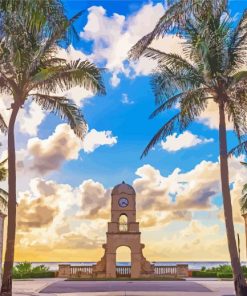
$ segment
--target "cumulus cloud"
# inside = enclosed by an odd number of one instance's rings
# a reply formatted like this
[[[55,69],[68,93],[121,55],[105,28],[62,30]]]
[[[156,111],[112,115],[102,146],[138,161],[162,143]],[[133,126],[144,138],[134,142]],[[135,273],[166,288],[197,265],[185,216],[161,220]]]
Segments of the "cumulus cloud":
[[[59,169],[65,160],[70,160],[77,159],[81,146],[80,140],[75,136],[69,125],[65,124],[59,124],[56,128],[53,134],[46,139],[43,140],[36,137],[29,140],[27,146],[28,152],[33,156],[31,169],[36,171],[42,175],[47,173],[51,171]]]
[[[167,151],[172,152],[191,147],[201,144],[203,144],[213,142],[213,138],[208,139],[199,137],[198,135],[195,135],[189,131],[185,131],[181,134],[179,135],[178,136],[176,132],[171,135],[166,137],[166,140],[161,142],[161,148]]]
[[[212,204],[212,199],[221,192],[220,172],[219,163],[220,162],[202,161],[193,168],[192,170],[182,173],[179,168],[175,169],[170,175],[166,177],[161,175],[160,171],[149,165],[145,165],[137,169],[136,174],[138,178],[134,180],[133,184],[138,194],[138,207],[140,211],[146,211],[150,210],[157,211],[173,211],[192,210],[197,211],[204,210],[208,210],[215,208]],[[230,182],[233,183],[241,181],[242,182],[247,182],[246,175],[246,168],[243,167],[240,162],[243,158],[241,157],[237,158],[233,157],[229,160]]]
[[[27,145],[27,149],[22,149],[17,151],[17,169],[19,173],[25,175],[27,179],[36,176],[43,176],[59,169],[63,165],[65,161],[76,160],[79,158],[80,151],[83,151],[87,153],[92,153],[99,147],[104,145],[108,146],[112,146],[117,143],[117,137],[113,136],[111,131],[98,131],[93,129],[87,133],[83,141],[76,136],[68,124],[59,124],[51,135],[45,139],[40,139],[39,137],[29,138]]]
[[[215,225],[209,226],[203,225],[200,221],[196,220],[191,220],[187,227],[181,231],[182,238],[183,237],[189,237],[200,234],[206,235],[210,235],[217,234],[219,231],[219,225]]]
[[[101,6],[93,6],[88,9],[89,13],[87,22],[80,35],[85,40],[93,42],[93,51],[89,58],[98,63],[103,63],[112,73],[111,83],[115,88],[120,82],[119,74],[123,74],[128,77],[132,77],[138,75],[149,75],[155,66],[155,62],[147,58],[143,57],[137,62],[127,62],[128,53],[131,47],[142,37],[153,29],[157,22],[164,12],[164,8],[162,4],[150,4],[143,5],[141,9],[128,17],[115,13],[109,17],[106,10]],[[181,38],[168,36],[163,39],[154,41],[151,46],[166,51],[181,52]]]
[[[221,232],[219,225],[215,222],[210,225],[194,219],[188,223],[187,223],[175,231],[170,228],[166,230],[163,236],[161,236],[159,240],[153,238],[146,243],[146,247],[144,250],[144,254],[151,260],[160,261],[160,257],[164,260],[172,260],[176,261],[181,260],[188,260],[188,259],[196,261],[201,260],[202,254],[204,255],[205,260],[225,260],[229,260],[229,255],[227,247],[227,243],[225,234]],[[241,243],[241,247],[244,247],[244,239]],[[241,238],[243,237],[241,233]]]
[[[89,219],[96,219],[98,218],[109,219],[110,207],[110,202],[111,198],[110,194],[110,190],[106,190],[103,185],[98,182],[96,182],[92,180],[86,180],[79,187],[81,199],[81,209],[83,210],[83,214],[81,214],[84,218]]]
[[[36,102],[31,102],[30,104],[26,104],[26,107],[23,109],[21,109],[17,118],[17,121],[19,125],[20,131],[25,134],[27,134],[31,136],[36,136],[38,132],[38,128],[40,124],[41,124],[45,117],[45,113],[40,106],[35,103]]]
[[[220,193],[219,162],[202,161],[191,170],[182,173],[180,169],[176,169],[169,175],[163,176],[160,171],[149,165],[144,165],[136,170],[137,177],[133,183],[137,196],[137,219],[140,223],[141,229],[144,233],[144,243],[150,229],[157,236],[165,226],[166,232],[159,242],[150,237],[145,252],[153,261],[157,257],[166,259],[161,254],[165,254],[170,260],[175,259],[175,251],[182,256],[175,260],[183,260],[185,257],[197,260],[204,249],[209,259],[219,255],[219,259],[226,259],[227,251],[222,254],[220,250],[226,244],[224,234],[220,228],[216,214],[219,210],[212,202],[212,198]],[[77,187],[37,178],[30,180],[30,189],[19,193],[17,244],[17,257],[20,249],[25,254],[33,254],[40,251],[49,250],[54,258],[59,258],[60,254],[70,254],[68,251],[82,249],[86,250],[94,261],[102,250],[100,246],[105,240],[105,233],[107,229],[107,223],[110,219],[111,188],[107,188],[101,183],[91,179],[85,180]],[[242,185],[246,180],[246,168],[240,164],[241,158],[232,157],[229,162],[233,204],[235,221],[241,222],[241,215],[234,210],[239,209],[237,202]],[[209,225],[205,225],[202,221],[195,218],[196,213],[202,212],[213,212],[216,220]],[[175,221],[180,221],[179,227],[175,235],[171,227]],[[167,245],[175,245],[174,250],[167,250]],[[79,260],[79,256],[74,255],[73,260]],[[190,253],[185,250],[189,249]]]
[[[112,146],[117,143],[117,137],[112,135],[112,132],[110,131],[98,131],[94,129],[92,129],[85,137],[83,143],[83,149],[86,153],[90,153],[94,151],[97,148],[104,145]]]

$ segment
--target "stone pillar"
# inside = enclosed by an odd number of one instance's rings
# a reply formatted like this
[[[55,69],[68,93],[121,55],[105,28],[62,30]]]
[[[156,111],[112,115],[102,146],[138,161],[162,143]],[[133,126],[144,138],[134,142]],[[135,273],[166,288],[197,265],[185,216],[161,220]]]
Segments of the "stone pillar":
[[[116,278],[116,253],[106,253],[106,277],[109,278]]]
[[[3,257],[3,243],[4,227],[4,220],[6,216],[5,214],[4,216],[4,214],[0,212],[0,286],[2,283],[2,273]]]
[[[247,257],[247,212],[245,213],[243,213],[242,216],[244,218],[245,226],[245,233],[246,247],[246,259]]]
[[[67,264],[59,264],[59,266],[58,277],[63,278],[69,278],[70,276],[70,269],[71,265]]]
[[[188,277],[189,275],[188,264],[178,264],[176,265],[177,269],[177,276],[180,277]]]
[[[141,272],[141,262],[142,256],[141,256],[142,254],[141,253],[137,253],[131,252],[131,278],[140,278]]]

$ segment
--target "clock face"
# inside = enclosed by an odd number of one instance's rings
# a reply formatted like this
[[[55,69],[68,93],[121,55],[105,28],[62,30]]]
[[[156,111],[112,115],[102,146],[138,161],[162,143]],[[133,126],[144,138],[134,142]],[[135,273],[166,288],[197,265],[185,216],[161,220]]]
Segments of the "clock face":
[[[123,207],[127,207],[129,203],[127,198],[121,197],[123,198],[120,198],[118,202],[120,207],[125,208]]]

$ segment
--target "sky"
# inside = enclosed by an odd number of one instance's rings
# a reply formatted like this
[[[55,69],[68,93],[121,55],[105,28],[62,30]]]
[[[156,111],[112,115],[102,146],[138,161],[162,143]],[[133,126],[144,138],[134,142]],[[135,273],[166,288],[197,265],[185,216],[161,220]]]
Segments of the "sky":
[[[107,94],[99,97],[79,87],[75,87],[66,92],[67,97],[80,106],[87,121],[89,130],[83,142],[74,135],[67,124],[54,116],[43,111],[34,102],[28,102],[18,116],[16,130],[18,206],[15,261],[98,261],[103,254],[102,246],[106,238],[107,223],[110,219],[110,194],[113,187],[124,180],[135,188],[137,196],[137,216],[142,234],[142,241],[145,245],[144,254],[150,261],[209,261],[229,260],[225,231],[220,184],[218,153],[218,114],[214,104],[210,103],[207,108],[187,130],[180,134],[174,133],[161,141],[150,152],[147,157],[139,158],[151,138],[163,123],[168,120],[171,113],[163,114],[151,121],[148,117],[155,108],[154,97],[150,84],[150,75],[155,67],[154,62],[145,58],[135,62],[127,60],[127,55],[129,50],[140,38],[151,31],[165,10],[163,1],[75,1],[63,0],[68,15],[72,16],[81,10],[85,10],[83,15],[75,25],[81,39],[72,41],[67,50],[58,47],[58,56],[67,58],[68,60],[87,59],[105,69],[104,78]],[[239,163],[245,159],[243,155],[229,159],[231,190],[236,233],[240,233],[241,247],[241,259],[246,260],[244,226],[240,212],[238,200],[243,186],[247,180],[246,168]],[[183,54],[182,41],[179,37],[169,35],[154,41],[151,46],[163,51]],[[230,8],[232,16],[237,19],[246,6],[246,1],[230,1]],[[2,97],[0,109],[7,119],[10,98]],[[236,139],[232,131],[232,124],[227,123],[229,148],[234,147]],[[2,157],[6,156],[6,138],[2,137]],[[121,260],[127,260],[124,254]]]

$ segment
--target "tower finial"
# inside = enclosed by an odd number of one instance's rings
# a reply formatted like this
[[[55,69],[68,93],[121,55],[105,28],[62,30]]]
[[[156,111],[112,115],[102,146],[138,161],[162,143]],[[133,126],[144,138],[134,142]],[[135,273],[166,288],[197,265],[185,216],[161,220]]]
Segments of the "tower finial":
[[[125,184],[124,180],[123,182],[122,180],[122,184]]]

